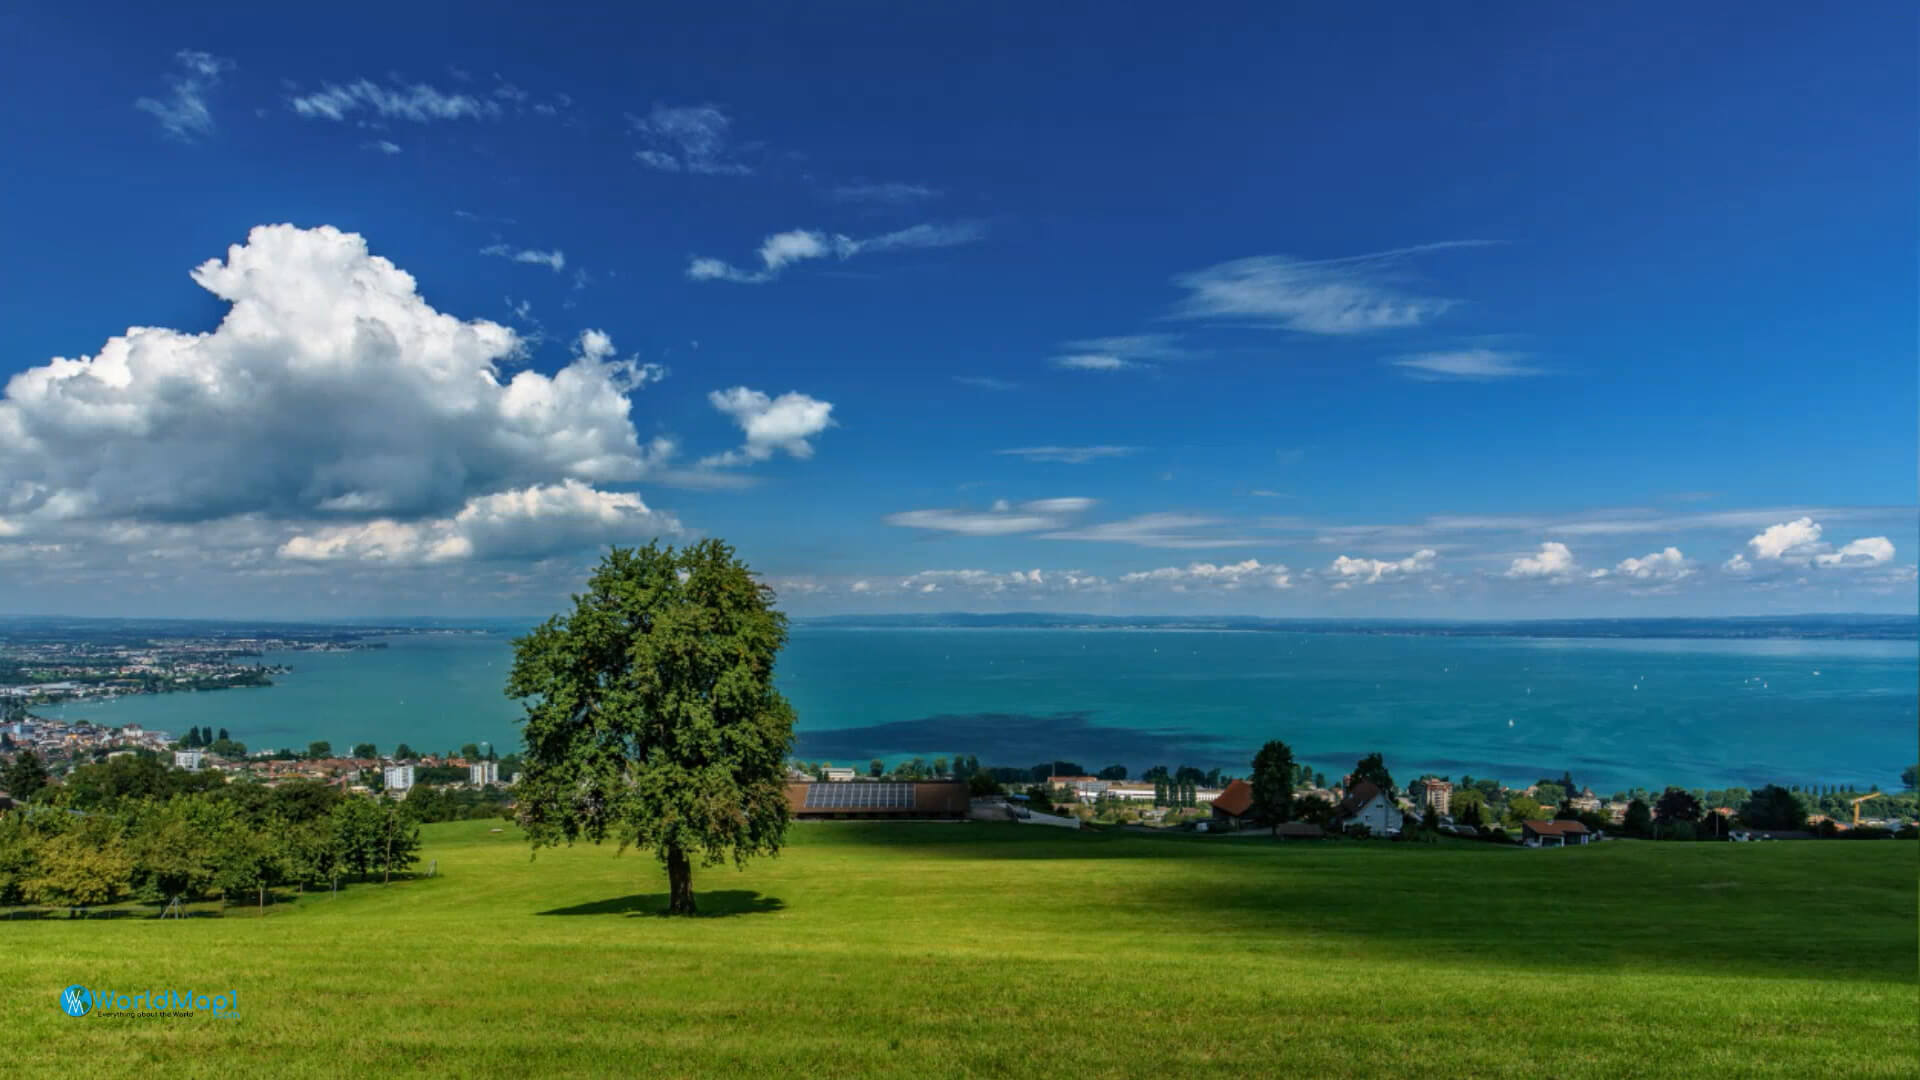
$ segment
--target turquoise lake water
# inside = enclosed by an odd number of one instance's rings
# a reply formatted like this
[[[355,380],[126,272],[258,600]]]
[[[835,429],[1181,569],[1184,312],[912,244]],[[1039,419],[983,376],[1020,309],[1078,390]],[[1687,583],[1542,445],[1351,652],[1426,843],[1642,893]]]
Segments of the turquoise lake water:
[[[1335,774],[1369,751],[1382,751],[1397,778],[1429,771],[1525,781],[1566,771],[1603,793],[1638,784],[1876,783],[1891,788],[1916,754],[1920,654],[1912,641],[1559,639],[1164,630],[858,629],[798,627],[781,659],[779,682],[800,715],[799,756],[862,763],[872,757],[977,755],[986,763],[1026,766],[1058,756],[1090,768],[1185,763],[1243,771],[1260,742],[1283,737],[1302,759]],[[518,707],[500,692],[512,656],[509,636],[396,636],[385,651],[271,654],[295,670],[270,688],[142,697],[45,710],[48,714],[180,731],[194,724],[222,727],[250,746],[407,742],[421,752],[488,740],[504,752],[518,745]]]

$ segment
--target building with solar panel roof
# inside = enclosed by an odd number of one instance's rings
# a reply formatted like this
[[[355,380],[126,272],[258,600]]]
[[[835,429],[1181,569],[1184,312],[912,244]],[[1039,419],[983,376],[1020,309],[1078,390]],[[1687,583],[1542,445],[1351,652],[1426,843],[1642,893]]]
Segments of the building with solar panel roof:
[[[959,820],[967,818],[970,802],[970,792],[967,783],[955,781],[903,782],[854,780],[819,782],[789,782],[785,787],[790,816],[797,819],[862,819]]]

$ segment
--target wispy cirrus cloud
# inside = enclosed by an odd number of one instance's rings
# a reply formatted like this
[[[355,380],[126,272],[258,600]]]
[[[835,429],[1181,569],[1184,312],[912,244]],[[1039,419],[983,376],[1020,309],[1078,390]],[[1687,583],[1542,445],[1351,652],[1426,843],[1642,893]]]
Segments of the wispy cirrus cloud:
[[[504,258],[520,263],[545,266],[557,273],[563,270],[566,264],[565,253],[557,249],[548,251],[533,249],[518,249],[503,243],[495,243],[480,249],[480,254]]]
[[[1058,530],[1042,534],[1039,539],[1063,541],[1085,541],[1170,549],[1207,549],[1251,546],[1267,542],[1257,538],[1219,534],[1217,530],[1228,521],[1216,517],[1179,513],[1150,513],[1119,520]]]
[[[1099,337],[1073,340],[1060,344],[1060,354],[1052,358],[1054,366],[1069,370],[1112,371],[1151,367],[1157,363],[1187,357],[1191,352],[1178,344],[1178,336],[1170,334],[1139,334]]]
[[[1012,381],[989,376],[955,375],[952,380],[959,384],[985,390],[996,391],[1010,391],[1018,388],[1019,384]]]
[[[999,455],[1016,456],[1035,462],[1053,462],[1073,464],[1081,464],[1100,459],[1124,456],[1137,452],[1137,448],[1128,446],[1093,445],[1089,446],[1040,446],[1004,449],[994,452]]]
[[[1426,381],[1486,381],[1546,374],[1544,369],[1524,364],[1524,355],[1481,348],[1407,355],[1386,361],[1390,365],[1401,368],[1408,377]]]
[[[1440,242],[1344,258],[1307,260],[1287,255],[1263,255],[1235,260],[1176,276],[1173,282],[1190,294],[1174,311],[1177,318],[1249,320],[1299,332],[1322,335],[1349,335],[1420,326],[1460,304],[1459,300],[1423,295],[1403,286],[1406,265],[1413,256],[1444,250],[1485,246],[1490,241],[1468,240]]]
[[[955,509],[929,509],[905,511],[888,515],[883,519],[889,525],[974,536],[995,536],[1037,532],[1061,527],[1096,504],[1094,499],[1081,497],[1061,497],[1013,503],[1000,499],[986,511]]]
[[[462,92],[446,92],[425,83],[406,85],[383,85],[364,78],[344,85],[326,84],[317,92],[290,97],[288,105],[296,114],[306,118],[340,122],[362,112],[384,120],[403,120],[422,124],[441,121],[498,117],[502,111],[499,101]]]
[[[828,195],[836,202],[888,206],[901,206],[914,205],[940,198],[944,193],[939,189],[923,184],[895,182],[858,182],[838,185],[829,190]]]
[[[946,224],[922,224],[862,239],[841,234],[802,229],[773,234],[766,237],[757,253],[760,265],[757,269],[745,269],[713,257],[694,257],[685,274],[694,281],[725,281],[742,284],[765,284],[778,278],[789,266],[815,259],[834,258],[842,261],[863,254],[911,249],[950,247],[975,242],[985,234],[979,223],[962,222]]]
[[[167,79],[168,93],[160,98],[141,97],[135,101],[134,107],[153,116],[169,136],[189,142],[212,133],[215,125],[207,100],[208,95],[219,83],[223,74],[235,67],[234,61],[196,50],[181,50],[174,55],[178,70]]]
[[[644,116],[627,115],[630,128],[646,144],[633,155],[643,165],[659,171],[706,175],[743,176],[755,171],[736,155],[745,148],[735,146],[731,138],[732,120],[720,106],[709,104],[678,106],[657,104]]]

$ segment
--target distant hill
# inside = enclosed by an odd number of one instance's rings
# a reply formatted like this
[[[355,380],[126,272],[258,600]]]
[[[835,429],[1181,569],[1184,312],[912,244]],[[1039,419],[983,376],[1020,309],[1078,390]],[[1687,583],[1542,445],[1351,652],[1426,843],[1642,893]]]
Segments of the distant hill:
[[[1822,614],[1712,618],[1574,619],[1487,621],[1352,619],[1294,619],[1247,616],[1120,616],[1059,613],[953,613],[830,616],[794,620],[797,626],[825,628],[912,629],[952,628],[1169,630],[1183,629],[1398,635],[1611,638],[1920,640],[1920,616],[1851,614]]]

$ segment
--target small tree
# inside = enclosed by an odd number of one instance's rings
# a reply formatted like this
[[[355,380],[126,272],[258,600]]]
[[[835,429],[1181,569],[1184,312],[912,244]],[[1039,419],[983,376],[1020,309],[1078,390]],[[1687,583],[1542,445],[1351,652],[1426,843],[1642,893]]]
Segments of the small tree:
[[[393,755],[394,760],[399,761],[409,761],[413,760],[418,756],[407,743],[402,742],[396,746]]]
[[[1251,813],[1256,822],[1264,826],[1275,827],[1292,819],[1295,761],[1290,747],[1283,741],[1272,740],[1265,743],[1253,758],[1250,785],[1252,789]]]
[[[352,757],[363,759],[369,759],[378,757],[376,744],[365,742],[353,744],[351,751]]]
[[[1623,826],[1629,834],[1645,836],[1650,831],[1652,823],[1652,814],[1648,805],[1643,799],[1635,798],[1628,803],[1623,820]]]
[[[1153,806],[1158,807],[1167,806],[1167,781],[1164,777],[1155,779],[1154,798]]]
[[[669,913],[694,914],[693,859],[710,866],[779,852],[787,823],[783,765],[793,742],[794,710],[773,686],[774,662],[787,637],[786,617],[774,607],[774,595],[722,541],[707,540],[677,551],[672,548],[611,549],[565,616],[555,617],[518,641],[507,694],[526,703],[527,768],[519,783],[521,821],[536,848],[584,838],[650,847],[669,872]]]
[[[307,757],[311,760],[318,760],[331,757],[332,750],[330,742],[323,740],[311,741],[307,751]]]
[[[110,903],[126,895],[131,887],[133,864],[118,821],[104,812],[83,817],[76,826],[45,839],[36,849],[32,876],[26,883],[25,894],[40,904],[79,907]]]

